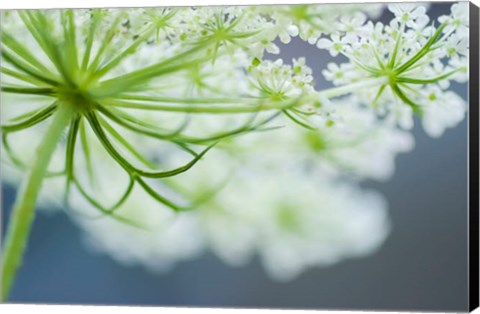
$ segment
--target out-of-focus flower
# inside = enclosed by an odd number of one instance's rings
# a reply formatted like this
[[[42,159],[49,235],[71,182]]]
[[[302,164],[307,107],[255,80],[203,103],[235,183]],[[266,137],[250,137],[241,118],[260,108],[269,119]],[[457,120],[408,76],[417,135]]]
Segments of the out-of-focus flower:
[[[452,5],[451,10],[451,14],[442,16],[438,18],[440,23],[446,23],[447,25],[444,30],[446,34],[456,31],[460,34],[468,34],[469,21],[469,17],[468,2],[459,2]]]
[[[200,223],[207,236],[206,240],[217,255],[228,263],[234,265],[241,265],[250,260],[253,255],[259,254],[263,264],[270,275],[277,280],[290,280],[309,267],[329,265],[347,257],[362,256],[376,249],[384,239],[389,229],[385,202],[377,193],[361,191],[356,187],[320,179],[316,176],[288,169],[266,168],[251,162],[241,167],[237,167],[235,173],[218,195],[197,211]],[[200,167],[185,175],[190,178],[194,177]],[[204,168],[204,173],[208,173],[208,168]]]
[[[423,110],[423,115],[422,117],[424,130],[432,137],[440,137],[446,129],[456,126],[458,123],[464,119],[466,111],[466,104],[464,100],[454,92],[448,91],[443,91],[437,87],[430,87],[424,91],[428,100]]]

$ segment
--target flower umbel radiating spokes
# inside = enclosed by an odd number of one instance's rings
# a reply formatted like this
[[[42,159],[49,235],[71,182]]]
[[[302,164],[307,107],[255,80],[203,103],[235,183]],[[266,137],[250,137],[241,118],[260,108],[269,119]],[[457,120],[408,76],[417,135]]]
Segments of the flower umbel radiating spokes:
[[[113,211],[120,206],[128,196],[134,184],[138,184],[159,201],[175,210],[183,210],[187,209],[168,200],[149,187],[144,178],[163,178],[173,176],[188,170],[219,140],[225,137],[253,130],[263,124],[251,121],[236,129],[201,138],[196,138],[182,135],[182,131],[187,127],[187,123],[182,123],[177,129],[167,130],[139,121],[120,108],[129,107],[150,110],[173,110],[185,115],[196,111],[194,106],[153,106],[152,103],[207,103],[215,101],[219,103],[230,103],[232,99],[202,100],[177,99],[164,97],[142,97],[137,94],[153,80],[174,72],[184,70],[204,60],[206,56],[198,49],[211,47],[213,41],[207,39],[196,47],[184,49],[174,56],[167,57],[161,61],[129,73],[109,78],[110,73],[147,38],[159,32],[159,28],[166,27],[165,21],[174,15],[170,12],[161,19],[163,24],[158,22],[147,24],[138,37],[129,41],[127,35],[118,34],[123,18],[121,13],[117,14],[99,47],[93,52],[93,44],[96,39],[101,16],[109,13],[92,9],[85,39],[86,43],[84,50],[78,44],[79,31],[76,27],[72,10],[54,12],[28,11],[19,12],[21,19],[51,64],[46,65],[30,53],[30,50],[5,31],[2,37],[2,56],[12,67],[2,68],[4,74],[16,79],[21,83],[13,84],[6,83],[2,87],[3,92],[51,97],[53,101],[50,105],[17,117],[14,122],[2,126],[4,145],[12,160],[19,165],[24,166],[11,150],[8,141],[8,134],[26,129],[49,120],[61,108],[68,107],[71,113],[65,150],[65,170],[51,175],[65,175],[67,179],[67,192],[72,184],[103,213],[115,216]],[[91,128],[109,155],[129,174],[130,182],[128,189],[112,207],[106,209],[86,193],[75,176],[74,153],[78,141],[79,135],[83,137],[84,144],[88,148],[88,140],[83,135],[86,128]],[[145,170],[132,164],[116,147],[120,145],[144,165],[150,165],[131,143],[127,142],[121,132],[115,131],[119,127],[163,141],[168,141],[191,154],[192,158],[189,162],[175,169],[164,171]],[[126,36],[127,48],[116,53],[107,54],[107,46],[115,36]],[[62,30],[55,29],[52,18],[46,15],[53,15],[61,20]],[[208,146],[197,153],[191,146],[195,144],[205,144]],[[143,106],[136,101],[140,100],[152,102]],[[211,107],[200,111],[216,111]],[[183,62],[188,55],[188,63]]]
[[[295,105],[295,100],[264,103],[266,99],[255,97],[230,97],[186,98],[179,95],[179,83],[169,87],[168,80],[182,80],[181,74],[187,70],[212,60],[212,49],[216,50],[213,59],[225,54],[225,45],[234,41],[226,37],[239,35],[228,33],[241,19],[236,19],[227,26],[217,18],[218,31],[225,30],[225,36],[202,34],[203,38],[192,43],[186,35],[207,28],[210,22],[183,23],[193,11],[189,9],[168,10],[162,9],[150,10],[161,13],[140,21],[133,20],[136,10],[130,15],[121,10],[85,10],[18,11],[4,14],[8,28],[2,30],[2,57],[5,62],[1,69],[4,78],[1,89],[5,95],[29,96],[29,103],[38,102],[38,106],[33,110],[16,114],[14,109],[9,111],[10,116],[2,126],[3,145],[11,163],[30,172],[24,190],[19,192],[5,247],[2,282],[3,298],[7,296],[25,246],[37,198],[44,177],[65,177],[64,191],[67,202],[70,190],[74,188],[93,206],[103,214],[139,227],[138,222],[116,214],[116,210],[123,205],[137,185],[158,202],[176,211],[183,211],[197,207],[196,201],[180,204],[152,187],[151,180],[172,177],[187,171],[197,163],[219,140],[259,129],[277,114],[259,118],[256,113]],[[79,177],[88,174],[90,182],[99,181],[91,166],[95,156],[91,149],[94,138],[107,154],[128,175],[128,185],[112,204],[106,205],[89,192]],[[222,113],[250,113],[250,118],[236,127],[194,136],[185,133],[189,125],[189,115],[197,113],[215,114]],[[190,160],[167,170],[142,152],[141,137],[145,137],[169,144],[190,155]],[[9,141],[10,135],[48,125],[33,162],[26,162],[16,153]],[[176,114],[176,124],[165,122],[165,127],[153,118],[139,119],[133,111],[157,113],[170,112]],[[64,150],[64,167],[57,171],[49,171],[48,167],[60,141]],[[83,171],[78,166],[78,146],[83,150]],[[169,26],[176,22],[180,27],[173,32]],[[253,36],[253,32],[242,34],[241,38]],[[171,93],[168,98],[161,94],[167,90]],[[66,139],[61,138],[66,131]]]
[[[331,36],[331,40],[324,38],[320,39],[317,46],[323,49],[328,49],[332,55],[342,54],[351,60],[340,67],[347,70],[334,75],[330,72],[325,72],[326,78],[338,84],[343,84],[367,79],[384,78],[384,82],[376,89],[376,93],[368,92],[368,96],[362,100],[376,108],[385,107],[388,102],[401,103],[409,106],[411,111],[422,117],[429,100],[422,97],[423,91],[428,85],[438,85],[446,89],[450,80],[459,80],[462,75],[467,72],[467,66],[465,61],[468,44],[467,32],[456,31],[455,25],[468,25],[468,21],[461,22],[457,19],[444,16],[438,19],[442,22],[436,29],[434,23],[428,24],[429,19],[425,12],[425,8],[409,4],[401,5],[391,4],[388,9],[396,15],[389,25],[368,23],[362,26],[356,34],[345,32],[339,32]],[[458,14],[468,5],[464,3],[458,3],[452,6],[452,15]],[[385,96],[388,90],[395,99]],[[464,107],[457,107],[457,110],[465,111]],[[455,48],[451,47],[455,42]]]

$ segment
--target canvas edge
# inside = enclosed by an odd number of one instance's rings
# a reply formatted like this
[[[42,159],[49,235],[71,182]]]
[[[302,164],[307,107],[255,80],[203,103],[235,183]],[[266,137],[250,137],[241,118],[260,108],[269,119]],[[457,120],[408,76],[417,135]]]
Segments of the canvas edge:
[[[479,27],[479,7],[470,2],[469,18],[470,24],[470,58],[469,99],[469,138],[470,142],[469,153],[469,167],[470,171],[469,178],[469,299],[468,307],[470,312],[479,307],[479,222],[479,125],[479,36],[480,32]]]

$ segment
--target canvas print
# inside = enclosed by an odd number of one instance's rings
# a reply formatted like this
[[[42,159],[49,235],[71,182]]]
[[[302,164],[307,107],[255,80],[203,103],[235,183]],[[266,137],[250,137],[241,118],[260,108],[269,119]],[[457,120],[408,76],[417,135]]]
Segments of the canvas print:
[[[428,3],[308,4],[232,6],[5,10],[1,12],[1,79],[2,279],[2,302],[27,303],[290,308],[418,310],[463,311],[469,309],[468,218],[468,154],[469,74],[479,67],[470,68],[470,49],[477,49],[470,35],[470,17],[475,7],[466,2]]]

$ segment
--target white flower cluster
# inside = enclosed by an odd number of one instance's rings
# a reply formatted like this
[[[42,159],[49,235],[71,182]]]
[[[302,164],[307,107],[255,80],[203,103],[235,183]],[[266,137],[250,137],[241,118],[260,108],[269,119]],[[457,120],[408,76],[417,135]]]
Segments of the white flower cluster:
[[[450,15],[431,21],[423,4],[392,4],[387,7],[394,17],[388,25],[372,21],[383,11],[383,5],[313,5],[224,7],[74,10],[71,17],[79,31],[68,47],[91,47],[78,50],[79,67],[72,79],[87,96],[98,101],[98,126],[83,120],[78,125],[78,138],[73,148],[75,179],[62,177],[70,133],[66,133],[53,155],[40,199],[60,206],[67,200],[67,211],[85,232],[85,238],[91,247],[127,264],[142,264],[154,270],[165,271],[178,262],[192,259],[208,249],[230,265],[242,265],[258,254],[267,272],[276,280],[291,280],[309,267],[329,265],[345,258],[364,256],[377,249],[388,234],[390,225],[386,204],[381,195],[358,187],[363,179],[386,180],[393,175],[396,155],[413,149],[413,115],[418,115],[426,132],[434,138],[463,121],[466,109],[465,100],[449,89],[451,81],[465,83],[467,78],[468,52],[468,4],[462,2],[453,5]],[[40,80],[55,79],[53,60],[39,52],[37,59],[26,56],[23,62],[13,54],[22,44],[31,51],[41,51],[37,34],[25,28],[25,23],[41,23],[54,39],[64,43],[65,16],[57,9],[37,17],[24,13],[2,12],[4,35],[2,74],[2,124],[7,132],[2,145],[2,180],[17,185],[23,173],[36,158],[32,143],[38,143],[48,125],[40,123],[18,133],[18,122],[41,116],[57,94],[45,88],[31,88]],[[281,45],[291,43],[293,36],[327,51],[333,56],[344,55],[349,62],[328,64],[321,72],[335,87],[321,90],[315,86],[314,75],[305,58],[270,61],[265,53],[279,54]],[[180,169],[177,175],[165,178],[140,169],[156,169],[160,165],[162,169]],[[203,156],[198,151],[218,140],[216,146]],[[45,73],[34,70],[44,64]],[[139,173],[148,175],[139,180]]]
[[[349,32],[345,26],[328,38],[321,38],[316,45],[321,49],[327,49],[333,57],[341,53],[348,58],[350,62],[339,64],[330,63],[323,72],[326,79],[338,86],[365,80],[374,77],[382,77],[386,80],[374,88],[365,89],[363,93],[358,93],[358,101],[377,110],[378,114],[395,121],[406,130],[413,128],[413,113],[420,114],[425,132],[434,137],[441,136],[446,128],[455,126],[464,118],[466,110],[466,102],[453,92],[448,90],[451,81],[463,83],[467,80],[468,51],[468,4],[463,2],[452,5],[450,16],[442,16],[437,19],[441,24],[437,27],[433,26],[435,21],[430,21],[425,8],[414,4],[392,4],[387,7],[395,16],[388,25],[365,20],[361,14],[355,21],[355,25]]]

